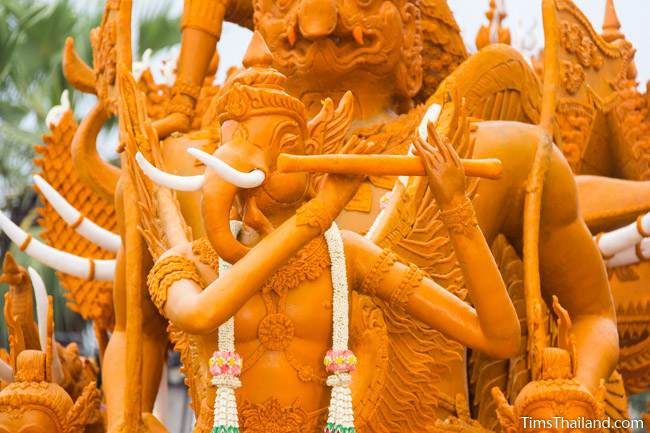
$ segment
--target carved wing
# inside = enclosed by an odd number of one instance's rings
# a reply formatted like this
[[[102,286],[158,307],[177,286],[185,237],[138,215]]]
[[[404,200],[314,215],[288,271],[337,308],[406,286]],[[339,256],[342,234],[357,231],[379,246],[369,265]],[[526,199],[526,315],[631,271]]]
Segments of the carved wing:
[[[482,120],[503,120],[520,121],[526,123],[539,123],[542,101],[541,87],[534,72],[521,54],[510,46],[502,45],[490,45],[472,56],[455,70],[440,86],[438,90],[428,101],[427,105],[435,103],[441,105],[448,101],[450,94],[455,102],[464,97],[465,109],[468,116]],[[444,118],[444,111],[440,118]]]
[[[443,104],[437,127],[438,131],[450,138],[460,156],[464,158],[471,157],[473,149],[469,136],[471,129],[470,117],[488,120],[517,120],[531,123],[538,121],[541,102],[541,91],[534,73],[520,54],[510,47],[494,46],[483,50],[470,58],[443,81],[435,95],[429,99],[428,104]],[[405,261],[414,263],[427,272],[432,278],[462,299],[466,296],[465,283],[445,227],[439,217],[439,209],[424,178],[411,178],[404,184],[398,182],[393,190],[389,204],[379,216],[368,237],[382,247],[391,249]],[[383,313],[389,338],[388,350],[391,367],[414,373],[425,372],[429,377],[428,389],[413,387],[412,383],[419,383],[417,377],[408,377],[409,373],[397,377],[390,388],[411,390],[418,396],[419,409],[411,413],[398,404],[391,406],[391,396],[381,398],[377,412],[387,413],[386,418],[415,420],[420,425],[430,425],[424,414],[427,410],[443,411],[460,417],[455,402],[455,396],[446,395],[438,389],[436,378],[449,373],[451,368],[464,369],[463,348],[440,333],[394,311],[380,301],[374,300]],[[493,372],[473,379],[481,384],[481,389],[499,381],[507,383],[509,374],[515,377],[513,389],[526,383],[527,379],[522,377],[521,370],[526,368],[525,361],[514,360],[511,372],[498,364],[493,367]],[[467,192],[470,196],[475,193],[478,182],[468,182]],[[395,415],[396,406],[401,412]]]
[[[597,34],[583,13],[569,0],[544,0],[543,9],[545,40],[544,69],[544,107],[540,123],[547,131],[552,132],[556,143],[563,152],[575,173],[582,172],[585,154],[588,149],[596,123],[603,120],[601,114],[610,112],[614,107],[618,93],[627,78],[627,74],[634,52],[632,47],[626,40],[619,40],[610,44]]]
[[[472,352],[470,359],[470,386],[472,397],[472,403],[473,415],[484,427],[494,431],[499,430],[499,420],[497,416],[497,403],[491,396],[492,388],[497,387],[502,390],[506,399],[512,404],[519,391],[530,381],[530,372],[527,365],[526,352],[526,335],[522,335],[521,351],[516,357],[505,360],[494,360],[479,352]],[[523,263],[512,246],[508,242],[504,236],[500,235],[492,244],[492,251],[518,315],[522,332],[526,334],[526,312],[523,279]]]
[[[385,385],[386,389],[377,398],[375,409],[367,426],[386,426],[372,431],[382,432],[401,431],[408,425],[408,431],[419,431],[424,426],[433,426],[438,413],[456,414],[455,396],[446,395],[438,387],[445,381],[444,376],[464,368],[463,348],[457,343],[448,339],[439,332],[416,321],[402,312],[393,310],[381,300],[372,299],[382,312],[388,338],[387,351],[389,371],[400,371],[399,375],[389,374]],[[393,190],[391,201],[369,233],[368,237],[383,247],[391,249],[400,256],[403,261],[417,264],[443,286],[463,299],[466,293],[460,268],[457,262],[445,228],[438,216],[439,211],[428,188],[428,184],[420,178],[412,178],[404,185],[399,181]],[[467,118],[456,113],[453,117],[456,123],[444,131],[458,147],[459,155],[466,156],[472,154],[468,138],[470,126]],[[469,182],[470,194],[474,189],[477,182]]]
[[[118,102],[120,125],[120,135],[125,142],[126,161],[130,176],[134,183],[140,207],[140,228],[154,260],[169,248],[191,240],[191,233],[181,213],[179,204],[171,190],[157,185],[150,181],[139,168],[135,160],[136,153],[140,152],[147,160],[152,161],[158,166],[165,168],[157,135],[148,116],[146,104],[147,98],[138,88],[136,82],[130,72],[124,68],[120,68],[118,75],[120,94]]]
[[[33,161],[42,171],[41,176],[83,215],[108,230],[115,232],[117,227],[114,205],[96,194],[78,178],[70,154],[70,147],[77,128],[72,111],[68,110],[57,125],[51,127],[51,134],[43,137],[44,144],[34,147],[39,156]],[[59,280],[65,289],[69,308],[79,313],[85,320],[92,320],[102,329],[111,329],[113,322],[112,284],[110,282],[90,281],[58,273]],[[39,225],[44,229],[40,236],[52,247],[81,256],[98,259],[114,259],[114,254],[89,241],[80,235],[62,219],[39,191],[39,197],[42,204],[37,210],[40,216]]]

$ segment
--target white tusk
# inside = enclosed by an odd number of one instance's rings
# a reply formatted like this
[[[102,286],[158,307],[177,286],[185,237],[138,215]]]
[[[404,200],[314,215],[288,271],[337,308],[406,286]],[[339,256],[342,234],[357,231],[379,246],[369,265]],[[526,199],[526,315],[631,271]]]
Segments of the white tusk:
[[[190,148],[186,151],[194,157],[215,171],[221,177],[228,182],[240,188],[251,189],[259,186],[265,181],[265,172],[259,169],[255,169],[247,173],[239,171],[223,161],[199,149],[194,148]]]
[[[617,253],[610,259],[606,262],[606,266],[609,268],[621,267],[639,263],[642,260],[650,259],[650,239],[644,239],[639,243],[629,247]]]
[[[48,297],[45,285],[41,277],[37,271],[31,267],[28,267],[28,272],[30,276],[34,293],[36,304],[36,311],[39,334],[39,339],[41,346],[41,350],[46,351],[47,335],[48,300]]]
[[[115,260],[96,259],[90,259],[77,256],[51,247],[33,238],[9,219],[4,213],[0,212],[0,227],[12,241],[19,246],[25,253],[57,271],[81,278],[88,279],[106,281],[112,281],[114,277],[116,264]]]
[[[45,197],[55,210],[68,225],[74,227],[75,231],[85,238],[105,249],[112,252],[118,252],[121,246],[121,240],[119,236],[111,231],[107,230],[81,215],[79,211],[76,209],[46,181],[38,175],[33,175],[34,182]]]
[[[35,269],[28,267],[28,271],[32,284],[36,305],[37,320],[39,332],[39,339],[42,351],[46,351],[47,347],[48,329],[48,316],[49,304],[47,292],[45,285],[41,277]],[[56,383],[61,384],[64,378],[60,360],[58,355],[58,351],[55,342],[54,336],[52,336],[52,350],[53,360],[52,364],[53,370],[53,377]]]
[[[598,239],[598,246],[603,256],[608,257],[613,255],[623,250],[640,242],[644,239],[644,234],[650,233],[650,212],[640,217],[636,222],[623,227],[601,235]]]
[[[46,116],[46,123],[47,127],[52,128],[58,126],[66,112],[70,110],[70,106],[69,93],[67,89],[62,92],[60,100],[60,105],[53,106],[48,112]]]
[[[135,159],[145,175],[150,178],[153,182],[160,186],[180,191],[197,191],[202,187],[204,180],[204,175],[182,176],[174,175],[163,171],[153,165],[139,152],[135,155]]]

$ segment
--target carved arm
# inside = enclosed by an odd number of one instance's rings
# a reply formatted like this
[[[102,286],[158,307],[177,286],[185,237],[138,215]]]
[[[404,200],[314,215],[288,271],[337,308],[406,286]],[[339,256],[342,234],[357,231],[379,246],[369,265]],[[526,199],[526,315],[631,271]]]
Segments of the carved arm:
[[[388,250],[383,250],[354,233],[344,231],[344,238],[352,282],[356,290],[371,296],[375,296],[389,303],[392,308],[401,308],[419,320],[467,346],[498,358],[507,358],[515,355],[519,351],[520,331],[517,316],[493,258],[478,227],[472,225],[467,234],[453,235],[455,248],[462,252],[459,256],[471,297],[475,305],[475,309],[429,278],[414,265],[408,266],[399,262],[396,256]]]
[[[177,78],[172,89],[172,97],[169,104],[167,117],[154,122],[154,127],[161,139],[176,131],[185,131],[189,128],[201,87],[212,58],[216,50],[216,44],[220,36],[227,3],[227,0],[185,0],[184,11],[181,21],[182,36],[181,41],[181,49],[178,64]]]
[[[169,105],[167,116],[155,122],[154,127],[161,139],[176,131],[184,132],[189,129],[196,104],[203,81],[216,51],[216,44],[220,37],[224,18],[242,25],[252,28],[252,2],[248,0],[185,0],[183,16],[181,20],[181,50],[178,62],[177,78],[172,90],[172,98]]]
[[[545,298],[550,299],[552,295],[556,295],[561,303],[568,311],[573,323],[572,331],[576,339],[578,366],[576,378],[593,392],[597,390],[601,379],[607,380],[616,365],[618,357],[618,336],[613,301],[604,264],[598,248],[580,215],[577,202],[576,186],[570,168],[558,150],[554,149],[544,191],[542,206],[543,210],[540,233],[540,270]]]
[[[166,317],[182,329],[193,334],[204,334],[212,332],[231,317],[254,295],[259,291],[265,282],[269,278],[307,243],[321,233],[321,229],[305,224],[299,224],[299,218],[294,215],[256,245],[225,274],[214,280],[203,289],[201,284],[205,274],[195,278],[183,278],[170,285],[166,294],[161,294],[164,298],[157,303],[160,309],[161,304]],[[158,262],[162,262],[167,258],[181,255],[187,259],[192,256],[188,248],[171,249],[162,255]]]

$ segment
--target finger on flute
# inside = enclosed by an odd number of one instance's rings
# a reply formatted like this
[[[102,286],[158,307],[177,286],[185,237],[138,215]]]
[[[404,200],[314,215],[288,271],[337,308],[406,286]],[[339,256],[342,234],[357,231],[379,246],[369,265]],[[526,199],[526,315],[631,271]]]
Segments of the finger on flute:
[[[278,170],[285,173],[296,172],[306,172],[344,174],[364,174],[370,176],[425,176],[425,170],[419,157],[403,155],[366,155],[344,154],[312,155],[295,155],[283,153],[279,155],[277,162]],[[499,179],[503,170],[501,161],[497,159],[462,159],[461,161],[466,175],[470,177],[478,177],[490,179]]]

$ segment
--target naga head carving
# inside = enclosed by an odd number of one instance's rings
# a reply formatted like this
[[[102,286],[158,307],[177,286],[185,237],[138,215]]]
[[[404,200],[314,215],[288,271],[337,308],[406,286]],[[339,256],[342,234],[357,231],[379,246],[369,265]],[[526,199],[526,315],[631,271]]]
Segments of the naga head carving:
[[[410,98],[418,92],[422,83],[422,31],[420,27],[420,11],[414,0],[254,0],[254,27],[259,30],[267,42],[274,56],[274,64],[280,71],[301,83],[297,88],[306,89],[325,86],[339,90],[340,83],[371,81],[382,84],[382,90],[391,82],[395,88],[389,89],[393,96]]]

